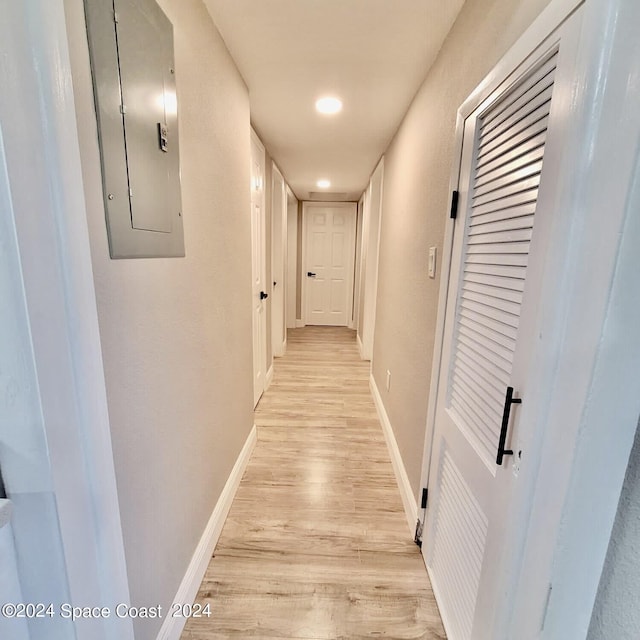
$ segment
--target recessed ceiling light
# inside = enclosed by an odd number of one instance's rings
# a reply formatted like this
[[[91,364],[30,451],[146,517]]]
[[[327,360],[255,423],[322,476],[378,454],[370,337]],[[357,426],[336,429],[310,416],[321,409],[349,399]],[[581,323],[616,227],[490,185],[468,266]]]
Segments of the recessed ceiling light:
[[[323,114],[333,114],[337,113],[342,110],[342,101],[335,97],[324,97],[317,100],[315,104],[317,111]]]
[[[331,186],[331,182],[329,180],[325,179],[321,179],[316,182],[318,188],[326,189],[330,187]]]

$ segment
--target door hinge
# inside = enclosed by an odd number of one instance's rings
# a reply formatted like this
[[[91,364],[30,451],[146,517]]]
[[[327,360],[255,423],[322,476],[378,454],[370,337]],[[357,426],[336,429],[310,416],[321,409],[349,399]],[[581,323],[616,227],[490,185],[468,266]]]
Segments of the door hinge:
[[[451,207],[450,212],[450,219],[456,219],[458,209],[459,193],[456,189],[452,193]]]
[[[416,525],[414,540],[414,541],[417,545],[417,546],[421,548],[422,544],[423,523],[418,519]]]
[[[113,13],[114,21],[117,25],[119,22],[119,17],[117,12],[115,12]]]
[[[424,509],[427,507],[428,499],[428,488],[423,488],[422,492],[421,503],[421,508]]]

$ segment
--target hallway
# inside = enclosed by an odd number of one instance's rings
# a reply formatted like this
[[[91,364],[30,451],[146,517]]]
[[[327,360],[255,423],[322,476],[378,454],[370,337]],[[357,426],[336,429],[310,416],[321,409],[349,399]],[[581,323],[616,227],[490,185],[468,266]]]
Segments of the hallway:
[[[302,638],[306,639],[382,637],[433,640],[445,638],[438,611],[418,547],[411,540],[390,459],[369,389],[369,363],[359,359],[354,331],[333,327],[309,327],[289,331],[287,355],[275,361],[274,380],[255,411],[259,439],[237,493],[196,602],[211,605],[211,616],[188,621],[181,640],[207,640],[217,638]]]

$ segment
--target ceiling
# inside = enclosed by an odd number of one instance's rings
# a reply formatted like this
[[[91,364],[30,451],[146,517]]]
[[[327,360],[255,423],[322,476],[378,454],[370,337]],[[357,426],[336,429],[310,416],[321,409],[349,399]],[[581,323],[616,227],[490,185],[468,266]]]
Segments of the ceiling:
[[[465,0],[204,0],[249,88],[252,123],[298,199],[334,199],[357,200],[366,187],[369,177],[398,127],[412,99],[424,78]],[[344,103],[342,113],[323,117],[315,111],[315,100],[326,95],[338,96]],[[332,186],[324,192],[315,185],[322,178],[330,180]]]

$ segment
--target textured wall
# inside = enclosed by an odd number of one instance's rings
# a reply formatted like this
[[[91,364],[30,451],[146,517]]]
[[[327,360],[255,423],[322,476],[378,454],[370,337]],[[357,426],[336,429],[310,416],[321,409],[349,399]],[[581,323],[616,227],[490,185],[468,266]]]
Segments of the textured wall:
[[[66,0],[91,246],[116,470],[131,593],[134,605],[170,604],[237,457],[252,427],[252,369],[250,183],[250,131],[248,91],[220,36],[200,0],[159,0],[174,26],[186,258],[111,261],[109,257],[101,189],[101,176],[82,1]],[[136,640],[151,640],[156,637],[161,621],[136,621]]]
[[[637,640],[640,636],[640,609],[638,605],[638,596],[640,590],[640,424],[639,424],[629,462],[621,495],[616,518],[594,608],[588,636],[588,640]]]
[[[453,159],[456,110],[547,4],[549,0],[467,0],[459,16],[385,155],[384,187],[377,306],[373,362],[373,372],[395,434],[413,490],[418,496],[434,339],[440,273],[434,281],[427,276],[429,246],[437,246],[439,268],[450,195],[448,188]],[[385,390],[386,369],[392,372],[391,391]]]

